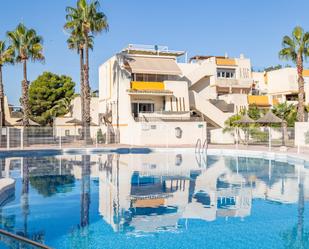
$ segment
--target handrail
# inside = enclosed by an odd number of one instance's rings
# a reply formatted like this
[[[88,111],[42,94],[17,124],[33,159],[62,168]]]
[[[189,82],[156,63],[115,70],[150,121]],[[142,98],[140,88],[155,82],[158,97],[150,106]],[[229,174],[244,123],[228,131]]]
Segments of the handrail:
[[[52,249],[52,248],[45,245],[29,239],[15,234],[9,232],[4,230],[0,229],[0,234],[2,234],[3,235],[14,239],[30,245],[35,246],[39,248],[48,249]]]
[[[208,143],[207,138],[206,138],[203,144],[202,151],[202,152],[207,154],[208,147]]]
[[[200,153],[201,147],[201,139],[197,139],[197,140],[195,148],[195,153]]]

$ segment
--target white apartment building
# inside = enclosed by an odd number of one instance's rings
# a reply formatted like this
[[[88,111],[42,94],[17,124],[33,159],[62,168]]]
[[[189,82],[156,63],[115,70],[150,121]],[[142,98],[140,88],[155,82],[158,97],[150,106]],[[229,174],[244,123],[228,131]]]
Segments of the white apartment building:
[[[77,96],[71,100],[71,107],[69,112],[65,116],[55,118],[54,122],[55,132],[56,136],[62,136],[71,137],[75,139],[81,138],[82,134],[82,123],[81,100],[81,96]],[[91,123],[90,126],[90,134],[92,139],[95,140],[99,126],[99,97],[91,97],[90,106]]]
[[[206,119],[209,124],[215,127],[224,127],[224,123],[228,118],[244,108],[248,108],[248,94],[252,93],[253,81],[251,74],[251,63],[250,59],[246,58],[242,55],[238,58],[231,58],[227,56],[195,56],[190,59],[190,63],[180,63],[179,65],[182,70],[184,77],[188,80],[190,95],[190,106],[192,110],[195,110]]]
[[[192,117],[190,111],[190,107],[188,85],[188,80],[183,77],[183,73],[177,61],[180,57],[185,55],[185,51],[171,51],[167,47],[159,46],[152,46],[130,45],[119,53],[107,60],[104,64],[99,67],[99,103],[100,109],[103,113],[102,118],[106,132],[107,142],[119,142],[125,144],[145,145],[194,144],[197,140],[205,137],[205,131],[206,123],[200,117]]]
[[[226,56],[196,56],[190,59],[190,62],[183,62],[179,60],[187,54],[183,51],[172,51],[164,46],[130,45],[109,59],[99,67],[99,108],[103,112],[102,119],[105,125],[108,143],[114,140],[121,143],[141,145],[184,144],[194,144],[198,138],[205,139],[205,129],[206,125],[220,128],[224,127],[224,122],[241,109],[248,106],[248,94],[252,92],[253,81],[251,73],[251,61],[242,55],[238,58],[230,58]]]
[[[298,81],[297,68],[288,67],[287,68],[283,68],[266,72],[257,72],[253,73],[254,80],[263,93],[268,95],[273,104],[287,102],[292,104],[296,104],[298,100],[298,84],[297,79]],[[303,75],[305,82],[305,102],[309,104],[309,70],[304,70]]]

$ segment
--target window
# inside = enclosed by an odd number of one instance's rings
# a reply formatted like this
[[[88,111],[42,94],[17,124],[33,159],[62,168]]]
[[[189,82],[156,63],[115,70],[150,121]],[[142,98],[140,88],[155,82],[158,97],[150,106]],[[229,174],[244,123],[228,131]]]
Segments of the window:
[[[158,82],[162,82],[169,79],[169,77],[168,75],[152,74],[132,74],[131,77],[134,81],[139,81]]]
[[[235,74],[235,69],[228,69],[222,68],[218,68],[217,71],[217,77],[220,78],[234,78]]]
[[[152,103],[139,103],[139,111],[140,113],[145,112],[154,112],[154,104]]]
[[[144,79],[143,78],[143,74],[135,74],[135,81],[143,81]]]
[[[65,130],[65,136],[70,136],[70,130]]]

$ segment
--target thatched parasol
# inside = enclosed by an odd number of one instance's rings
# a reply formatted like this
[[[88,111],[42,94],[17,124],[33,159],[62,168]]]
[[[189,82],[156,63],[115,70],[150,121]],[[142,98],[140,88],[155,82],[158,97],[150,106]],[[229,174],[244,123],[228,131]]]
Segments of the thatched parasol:
[[[78,125],[82,126],[81,125],[83,124],[81,120],[74,118],[70,120],[65,123],[71,124]]]
[[[271,110],[267,112],[264,116],[260,118],[256,121],[257,123],[266,125],[269,124],[281,124],[285,121],[278,117],[277,117]]]
[[[40,126],[40,124],[35,122],[36,121],[34,121],[30,119],[29,120],[29,126]],[[23,126],[23,119],[20,119],[16,121],[15,126]]]
[[[83,124],[83,122],[81,120],[74,118],[73,119],[66,122],[67,123],[69,124],[73,124],[78,126],[82,126]],[[99,126],[93,122],[92,123],[91,121],[90,126]]]
[[[246,114],[242,116],[240,120],[235,121],[234,123],[239,124],[251,124],[256,122],[247,115],[249,114]]]

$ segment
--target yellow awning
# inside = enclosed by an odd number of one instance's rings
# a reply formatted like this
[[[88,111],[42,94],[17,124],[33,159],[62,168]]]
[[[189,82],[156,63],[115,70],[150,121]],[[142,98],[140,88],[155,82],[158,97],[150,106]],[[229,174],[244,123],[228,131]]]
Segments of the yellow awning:
[[[216,58],[216,64],[220,66],[236,66],[236,62],[235,59],[225,58]]]
[[[273,98],[273,106],[274,106],[280,103],[278,98]]]
[[[164,90],[165,88],[164,83],[162,82],[154,82],[136,81],[132,81],[131,84],[131,89],[136,90]]]
[[[180,69],[177,64],[175,59],[170,57],[145,57],[131,56],[127,61],[129,67],[131,72],[134,73],[149,74],[170,75],[181,75],[182,73]]]
[[[249,95],[248,98],[248,104],[251,105],[255,105],[261,107],[265,107],[270,106],[269,100],[268,96],[259,96]]]
[[[309,77],[309,69],[304,69],[303,72],[303,77]]]

